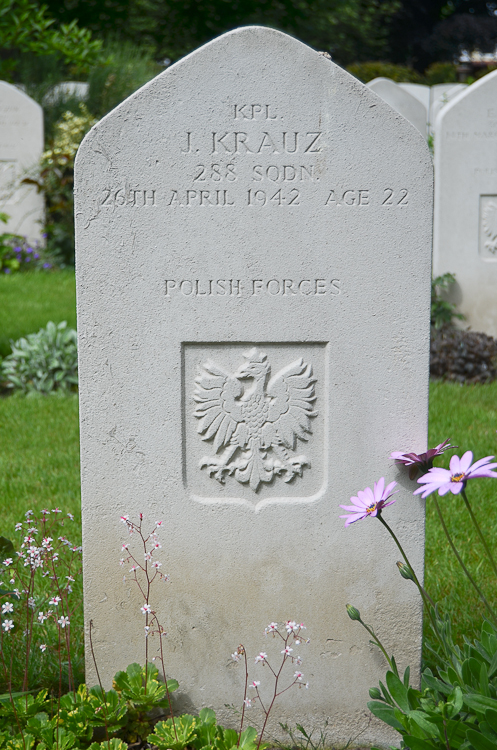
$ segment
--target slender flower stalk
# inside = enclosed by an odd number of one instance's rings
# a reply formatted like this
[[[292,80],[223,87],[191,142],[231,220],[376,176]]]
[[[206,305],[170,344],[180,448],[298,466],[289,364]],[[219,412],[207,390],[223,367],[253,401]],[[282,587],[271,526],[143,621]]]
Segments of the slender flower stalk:
[[[373,639],[374,643],[380,650],[383,654],[393,672],[397,672],[395,665],[381,642],[374,632],[372,628],[363,621],[358,610],[350,604],[347,604],[346,607],[350,619],[357,621],[362,625]]]
[[[497,624],[497,617],[491,606],[484,595],[482,591],[473,578],[463,561],[452,539],[447,527],[435,495],[433,501],[441,522],[444,531],[450,546],[460,565],[470,582],[475,589],[478,595],[486,607],[495,623]]]
[[[242,738],[242,732],[246,709],[251,708],[254,701],[258,701],[264,714],[264,719],[256,750],[260,749],[262,741],[270,714],[278,697],[289,690],[295,685],[308,688],[308,683],[302,683],[304,675],[300,670],[295,671],[291,681],[285,688],[280,688],[280,681],[285,664],[290,663],[299,666],[303,662],[300,656],[294,656],[292,645],[299,645],[303,643],[309,643],[309,639],[304,639],[302,632],[305,628],[304,624],[289,620],[282,627],[273,621],[265,630],[265,635],[280,639],[282,659],[279,668],[273,668],[268,658],[268,653],[261,651],[255,658],[255,663],[268,668],[274,679],[274,689],[268,703],[264,702],[259,689],[260,681],[256,680],[248,684],[248,670],[246,650],[241,644],[232,655],[234,662],[239,663],[243,655],[245,666],[245,684],[239,735],[237,746],[239,748]],[[255,697],[251,698],[246,697],[248,687],[255,689]]]
[[[143,531],[143,514],[139,513],[139,523],[130,521],[127,515],[121,516],[120,520],[126,527],[130,537],[138,537],[138,543],[141,547],[140,561],[130,550],[131,542],[122,544],[121,552],[126,556],[121,558],[120,563],[121,567],[131,563],[130,573],[134,574],[132,580],[137,586],[143,598],[144,602],[140,609],[141,613],[146,616],[144,628],[145,634],[145,695],[147,690],[147,680],[149,659],[149,637],[153,635],[159,635],[159,658],[162,668],[171,721],[177,742],[178,737],[167,680],[164,657],[163,638],[166,633],[158,618],[157,613],[150,604],[151,600],[152,586],[156,581],[168,582],[170,577],[159,570],[163,564],[154,558],[154,553],[162,548],[158,537],[159,529],[163,526],[163,521],[157,521],[149,534]]]
[[[468,500],[465,489],[464,488],[461,492],[464,502],[474,525],[478,534],[487,554],[490,563],[493,569],[495,574],[497,575],[497,566],[493,556],[486,540],[482,532],[479,524]]]
[[[430,604],[432,603],[418,579],[412,566],[409,561],[405,552],[397,537],[387,522],[383,518],[381,512],[379,512],[377,517],[387,530],[395,542],[405,562],[409,568],[413,576],[413,581],[418,589],[430,619],[432,626],[436,633],[438,632],[437,627]]]

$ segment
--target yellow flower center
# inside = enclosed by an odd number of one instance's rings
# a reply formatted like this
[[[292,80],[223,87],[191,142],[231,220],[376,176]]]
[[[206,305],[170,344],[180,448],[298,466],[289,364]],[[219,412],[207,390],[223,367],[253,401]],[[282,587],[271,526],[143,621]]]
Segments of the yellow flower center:
[[[458,483],[464,480],[465,475],[462,471],[462,473],[453,475],[451,476],[450,481],[454,483]]]
[[[366,508],[367,515],[373,513],[376,509],[376,503],[374,503],[372,504]]]

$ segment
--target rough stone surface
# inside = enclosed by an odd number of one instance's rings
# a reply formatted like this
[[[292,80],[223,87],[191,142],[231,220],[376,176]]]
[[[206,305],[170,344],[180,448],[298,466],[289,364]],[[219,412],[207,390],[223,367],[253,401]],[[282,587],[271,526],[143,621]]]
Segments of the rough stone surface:
[[[493,72],[463,91],[440,112],[436,125],[435,164],[436,181],[434,223],[434,274],[439,275],[446,272],[456,273],[456,282],[450,290],[450,299],[467,318],[467,322],[473,330],[497,337],[497,105],[497,72]]]
[[[419,99],[395,82],[387,78],[378,77],[369,82],[367,86],[411,123],[424,135],[426,135],[427,127],[427,111],[425,106]]]
[[[11,217],[7,225],[2,224],[2,230],[25,235],[32,241],[41,238],[43,211],[43,199],[34,186],[21,185],[20,181],[31,173],[36,166],[41,156],[43,147],[43,113],[41,107],[32,99],[13,85],[0,81],[0,210]]]
[[[93,620],[93,640],[100,673],[108,686],[115,670],[144,659],[143,620],[136,591],[123,581],[118,559],[126,534],[118,515],[164,519],[161,558],[172,580],[151,598],[169,635],[164,642],[168,674],[180,680],[179,706],[195,711],[209,704],[225,722],[237,722],[225,705],[242,703],[243,673],[229,658],[240,642],[248,649],[251,679],[260,679],[265,695],[271,684],[269,670],[252,661],[261,648],[280,657],[278,644],[262,635],[271,620],[303,619],[312,642],[301,652],[310,689],[285,693],[277,704],[271,731],[278,733],[278,720],[319,728],[329,719],[328,742],[346,741],[364,730],[356,744],[394,742],[389,728],[367,717],[368,688],[384,676],[386,665],[359,625],[348,620],[344,604],[354,602],[404,667],[410,664],[417,683],[421,648],[421,605],[413,586],[403,584],[394,565],[399,555],[380,524],[370,518],[345,530],[339,505],[383,475],[402,484],[389,516],[419,573],[423,569],[424,503],[411,495],[409,479],[387,458],[393,449],[426,449],[432,195],[431,159],[424,140],[412,125],[348,73],[298,41],[272,29],[251,27],[230,32],[178,62],[128,99],[93,128],[79,150],[76,167],[77,274],[80,375],[82,494],[86,624]],[[206,412],[224,414],[207,441]],[[241,446],[215,447],[228,439],[232,428]],[[95,681],[94,665],[88,659],[88,680]],[[261,725],[256,708],[249,721]],[[226,478],[223,485],[208,470]]]

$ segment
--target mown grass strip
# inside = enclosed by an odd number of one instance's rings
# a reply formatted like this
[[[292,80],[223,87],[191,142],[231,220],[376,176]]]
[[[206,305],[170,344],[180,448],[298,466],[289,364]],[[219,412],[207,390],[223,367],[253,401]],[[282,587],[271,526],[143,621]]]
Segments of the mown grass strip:
[[[0,358],[10,353],[10,340],[16,340],[22,336],[37,331],[50,320],[57,323],[67,319],[69,327],[76,328],[75,279],[74,270],[67,269],[48,273],[38,272],[19,273],[10,276],[3,274],[0,278]]]

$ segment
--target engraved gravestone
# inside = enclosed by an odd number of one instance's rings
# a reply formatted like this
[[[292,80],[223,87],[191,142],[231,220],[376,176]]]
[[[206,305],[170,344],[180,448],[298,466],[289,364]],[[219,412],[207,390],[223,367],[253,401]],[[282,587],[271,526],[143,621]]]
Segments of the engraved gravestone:
[[[422,101],[411,93],[394,81],[387,78],[379,77],[369,82],[367,86],[410,122],[424,135],[426,135],[427,129],[427,111],[425,106]]]
[[[0,81],[0,211],[11,217],[6,225],[2,224],[2,230],[27,236],[32,241],[40,239],[42,230],[43,208],[43,197],[34,186],[21,183],[22,178],[32,176],[31,172],[36,168],[42,153],[43,145],[43,113],[41,107],[32,99],[13,85]]]
[[[497,105],[497,72],[492,72],[462,92],[440,112],[437,122],[437,138],[435,152],[435,171],[436,175],[434,241],[434,271],[437,275],[447,272],[456,273],[456,283],[451,290],[451,300],[456,303],[473,330],[497,336]]]
[[[421,645],[421,605],[413,587],[401,585],[395,565],[398,555],[379,524],[368,520],[345,531],[339,504],[380,477],[401,477],[388,457],[392,450],[426,448],[432,195],[430,154],[422,137],[410,124],[347,72],[296,40],[272,29],[249,27],[230,32],[178,62],[129,98],[93,128],[80,148],[76,166],[77,273],[80,374],[82,494],[86,625],[93,621],[93,644],[100,673],[108,685],[115,670],[144,659],[143,622],[137,593],[122,583],[120,514],[164,519],[162,560],[172,582],[154,603],[169,636],[164,642],[168,674],[180,680],[180,704],[192,711],[211,705],[221,721],[236,722],[225,704],[241,704],[243,675],[228,662],[240,641],[254,655],[264,648],[263,629],[269,622],[301,617],[311,638],[302,669],[311,689],[283,694],[276,706],[272,731],[278,733],[278,721],[316,726],[330,720],[329,741],[346,740],[364,728],[361,742],[384,742],[392,735],[387,727],[364,719],[368,688],[384,674],[385,662],[346,614],[345,604],[352,600],[383,635],[403,667],[409,663],[417,680]],[[390,513],[419,572],[423,566],[423,506],[405,480]],[[268,689],[269,673],[258,664],[263,689]],[[93,661],[88,659],[89,681],[95,679]],[[249,720],[258,725],[261,717],[254,708]]]

